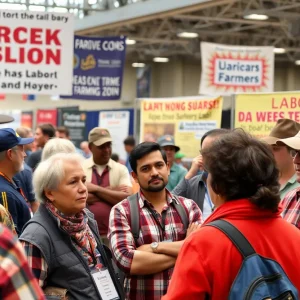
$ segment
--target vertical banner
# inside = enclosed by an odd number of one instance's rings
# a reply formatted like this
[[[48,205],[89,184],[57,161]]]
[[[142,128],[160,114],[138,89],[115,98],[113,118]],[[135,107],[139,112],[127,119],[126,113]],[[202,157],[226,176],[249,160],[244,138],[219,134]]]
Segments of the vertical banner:
[[[37,110],[37,119],[36,121],[37,125],[48,123],[52,124],[55,128],[57,125],[57,109],[41,109]]]
[[[274,70],[274,47],[252,47],[230,46],[203,42],[201,44],[201,52],[202,70],[199,94],[221,94],[221,95],[237,93],[266,92],[273,92]]]
[[[111,37],[99,38],[75,36],[74,45],[74,60],[73,83],[73,95],[69,97],[63,96],[61,98],[69,98],[85,100],[117,100],[121,97],[123,73],[126,48],[125,37]]]
[[[140,68],[136,68],[137,83],[137,98],[148,98],[150,97],[151,83],[151,66],[147,65],[147,66]]]
[[[1,109],[0,114],[8,115],[14,118],[14,121],[6,124],[0,124],[0,128],[12,128],[16,130],[17,128],[21,126],[21,110],[2,110]]]
[[[43,94],[50,95],[65,94],[70,95],[72,91],[72,63],[74,22],[73,18],[73,14],[65,14],[45,12],[17,11],[0,10],[0,38],[1,42],[0,53],[0,93],[33,94]]]
[[[246,131],[259,138],[263,137],[269,134],[279,119],[286,118],[293,120],[300,123],[300,92],[289,92],[285,93],[263,94],[252,94],[238,95],[236,96],[235,111],[235,128],[242,128]]]
[[[118,154],[121,160],[126,160],[127,156],[124,146],[123,142],[125,138],[129,135],[130,117],[130,113],[127,109],[126,111],[101,111],[99,114],[99,127],[108,129],[112,137],[113,141],[113,152]]]
[[[80,143],[85,140],[86,132],[86,112],[80,111],[69,110],[69,111],[64,110],[62,116],[62,122],[61,124],[69,129],[70,133],[70,139],[72,140],[76,147],[80,148]]]
[[[142,100],[141,105],[141,113],[140,136],[141,141],[156,141],[160,136],[168,134],[174,136],[176,145],[178,145],[187,158],[193,158],[199,154],[200,144],[201,137],[208,131],[216,128],[220,128],[223,103],[223,97],[212,98],[190,97],[184,98],[167,98]]]
[[[33,111],[22,111],[21,116],[21,126],[24,127],[31,128],[32,130],[33,126]]]

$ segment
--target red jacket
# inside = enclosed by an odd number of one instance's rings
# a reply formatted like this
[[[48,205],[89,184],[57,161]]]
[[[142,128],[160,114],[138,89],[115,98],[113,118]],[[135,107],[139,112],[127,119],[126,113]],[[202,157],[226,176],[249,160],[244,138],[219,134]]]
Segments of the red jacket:
[[[281,211],[274,213],[258,208],[245,199],[233,201],[227,202],[219,207],[205,222],[200,229],[191,235],[185,242],[176,262],[175,269],[168,290],[167,295],[162,298],[163,300],[184,299],[191,300],[198,299],[196,300],[206,299],[205,296],[209,294],[209,299],[216,300],[227,299],[232,284],[240,268],[242,260],[242,256],[229,239],[222,232],[215,228],[203,225],[218,219],[224,219],[230,222],[240,230],[260,255],[276,260],[282,267],[291,281],[298,290],[300,296],[300,259],[299,251],[300,239],[300,230],[283,220],[280,215]]]

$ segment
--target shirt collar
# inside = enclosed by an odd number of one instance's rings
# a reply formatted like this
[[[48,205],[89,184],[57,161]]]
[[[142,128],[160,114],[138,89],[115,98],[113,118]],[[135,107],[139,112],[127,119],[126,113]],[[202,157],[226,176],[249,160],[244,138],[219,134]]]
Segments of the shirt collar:
[[[280,191],[284,190],[288,185],[292,185],[293,184],[297,181],[297,177],[296,172],[286,183],[284,186],[280,187]]]
[[[93,157],[91,157],[87,159],[87,164],[86,162],[87,168],[94,168],[92,167],[97,166],[94,162]],[[108,165],[109,169],[112,169],[114,165],[114,162],[111,158],[106,165],[107,167]]]
[[[138,194],[139,196],[139,204],[140,208],[143,208],[145,206],[145,202],[146,203],[150,205],[151,203],[152,202],[148,201],[142,191],[140,190]],[[168,207],[172,202],[173,204],[173,201],[177,203],[178,204],[179,202],[177,198],[171,193],[166,188],[167,196],[167,201]]]

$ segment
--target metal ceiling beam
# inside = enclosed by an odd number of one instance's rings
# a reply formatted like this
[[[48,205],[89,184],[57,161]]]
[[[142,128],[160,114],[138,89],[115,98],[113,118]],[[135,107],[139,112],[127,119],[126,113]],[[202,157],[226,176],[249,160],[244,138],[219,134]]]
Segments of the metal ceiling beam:
[[[218,6],[238,1],[236,0],[186,0],[182,1],[166,0],[163,1],[159,0],[149,0],[129,5],[123,6],[117,9],[114,9],[83,18],[75,23],[75,30],[76,34],[83,35],[88,33],[91,34],[95,32],[118,27],[130,24],[136,24],[160,18],[164,18],[172,16],[175,14],[180,14],[192,12],[192,11],[206,9],[210,7]]]
[[[177,15],[173,17],[173,19],[182,20],[197,21],[202,20],[209,21],[213,21],[217,23],[221,22],[222,23],[235,23],[239,24],[258,25],[265,26],[280,27],[283,25],[282,24],[278,22],[264,21],[257,21],[253,20],[239,19],[221,17],[210,17],[206,16],[188,15]]]

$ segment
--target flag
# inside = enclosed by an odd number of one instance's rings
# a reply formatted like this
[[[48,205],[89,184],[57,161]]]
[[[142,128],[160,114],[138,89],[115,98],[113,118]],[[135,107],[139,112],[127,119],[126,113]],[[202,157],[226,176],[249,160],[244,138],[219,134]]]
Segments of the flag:
[[[35,101],[36,97],[36,96],[31,94],[27,95],[28,94],[23,94],[22,97],[23,100],[28,101]]]
[[[6,95],[4,94],[0,94],[0,100],[5,100],[6,99]]]

